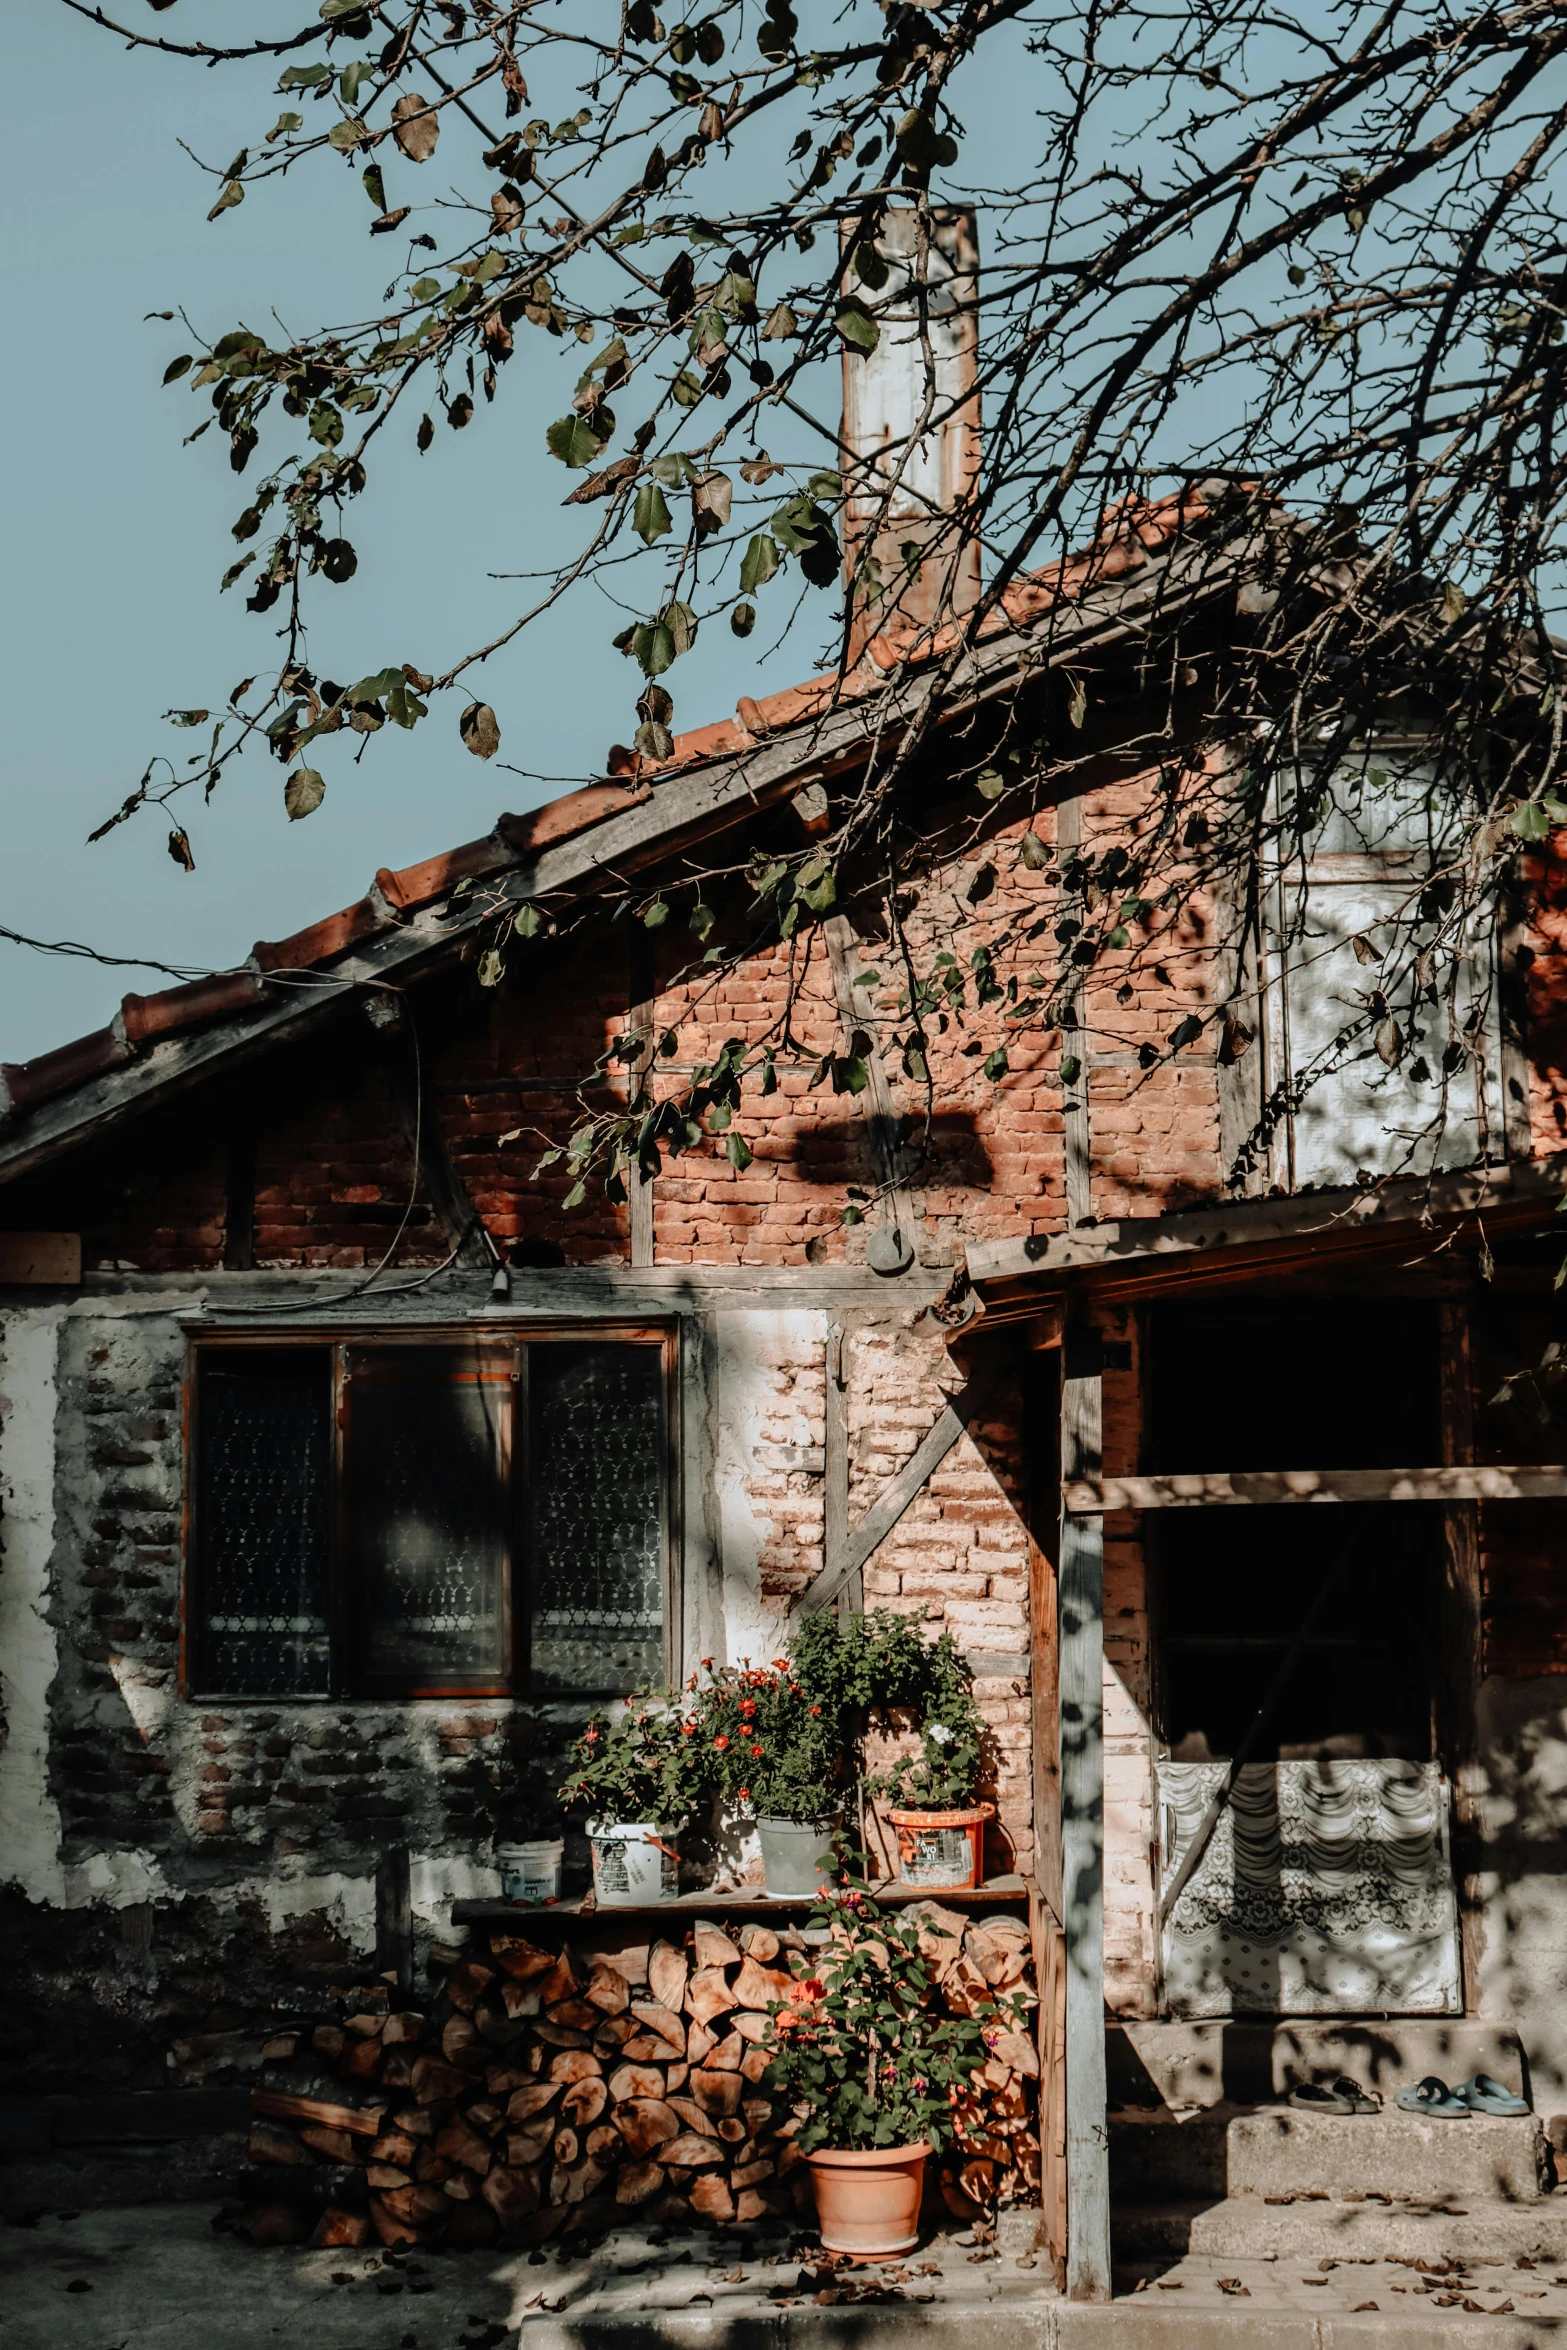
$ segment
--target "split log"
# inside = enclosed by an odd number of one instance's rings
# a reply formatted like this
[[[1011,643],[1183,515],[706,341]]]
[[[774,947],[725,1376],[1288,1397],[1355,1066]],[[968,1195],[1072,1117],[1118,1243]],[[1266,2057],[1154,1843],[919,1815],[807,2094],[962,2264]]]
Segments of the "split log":
[[[582,2150],[577,2132],[568,2126],[557,2131],[553,2144],[553,2157],[557,2166],[565,2170],[575,2164]]]
[[[562,2101],[561,2110],[567,2120],[578,2127],[587,2128],[599,2120],[609,2100],[609,2087],[602,2077],[589,2077],[568,2087]]]
[[[353,2080],[375,2080],[382,2070],[382,2052],[377,2039],[349,2039],[337,2063],[337,2070],[341,2078]]]
[[[306,2122],[374,2137],[379,2131],[386,2106],[378,2105],[359,2109],[277,2091],[252,2089],[250,2103],[255,2112],[272,2118]]]
[[[508,2020],[515,2021],[536,2015],[540,2012],[542,2003],[536,1982],[523,1984],[504,1977],[496,1986],[493,1994]]]
[[[694,2181],[691,2190],[692,2208],[705,2217],[721,2224],[729,2223],[736,2217],[736,2206],[728,2187],[722,2179],[715,2177],[703,2177]]]
[[[309,2240],[311,2248],[362,2248],[372,2240],[373,2228],[369,2215],[350,2212],[329,2204],[319,2218]]]
[[[426,2020],[423,2015],[410,2011],[387,2017],[381,2037],[384,2046],[415,2043],[423,2038]]]
[[[350,2163],[356,2159],[355,2139],[349,2132],[310,2125],[302,2128],[300,2134],[305,2145],[331,2162]]]
[[[312,2156],[294,2132],[279,2125],[258,2120],[251,2125],[246,2150],[247,2160],[254,2164],[291,2165],[309,2165]]]
[[[690,2087],[692,2097],[703,2112],[715,2119],[729,2117],[738,2113],[742,2094],[742,2081],[738,2069],[732,2071],[704,2068],[691,2074]]]
[[[710,2030],[707,2025],[694,2019],[688,2024],[686,2053],[689,2062],[694,2065],[701,2064],[718,2044],[717,2035]]]
[[[411,2050],[401,2047],[395,2047],[386,2053],[381,2065],[380,2078],[382,2087],[388,2090],[406,2090],[411,2087],[413,2064],[416,2060]]]
[[[469,2070],[479,2069],[488,2063],[488,2056],[471,2017],[458,2012],[447,2019],[441,2034],[441,2051],[447,2062]]]
[[[694,2169],[718,2166],[723,2163],[724,2155],[721,2143],[715,2138],[693,2133],[683,2133],[660,2147],[659,2158],[666,2168]]]
[[[381,2133],[369,2151],[370,2159],[404,2167],[413,2162],[419,2150],[418,2141],[413,2135],[396,2129]]]
[[[761,2046],[750,2046],[742,2060],[740,2068],[742,2077],[754,2084],[761,2083],[773,2059],[771,2049]]]
[[[750,2135],[745,2122],[738,2116],[720,2118],[715,2125],[719,2138],[732,2145],[742,2145]]]
[[[464,2203],[471,2199],[475,2191],[473,2182],[466,2172],[454,2169],[442,2183],[442,2192],[451,2202]]]
[[[445,1991],[452,2004],[465,2013],[471,2013],[481,1994],[495,1978],[495,1970],[472,1960],[465,1960],[450,1970],[445,1980]]]
[[[665,2041],[676,2056],[684,2056],[686,2049],[686,2032],[684,2023],[679,2015],[656,2001],[633,2001],[630,2009],[646,2032]]]
[[[513,1980],[526,1983],[546,1975],[556,1961],[553,1953],[539,1949],[520,1936],[491,1932],[489,1939],[490,1953],[500,1968]]]
[[[678,2115],[685,2128],[700,2135],[717,2138],[717,2131],[714,2123],[693,2099],[681,2096],[672,2096],[668,2101],[671,2110]]]
[[[623,2150],[623,2142],[619,2133],[612,2124],[601,2123],[588,2131],[583,2143],[583,2149],[590,2159],[601,2162],[608,2160],[617,2162]]]
[[[346,2036],[341,2027],[336,2025],[322,2025],[314,2028],[311,2035],[311,2043],[314,2050],[329,2062],[335,2062],[341,2055],[345,2044]]]
[[[412,2085],[417,2102],[425,2105],[454,2100],[470,2092],[474,2085],[473,2075],[435,2058],[419,2058],[412,2067]]]
[[[772,2018],[766,2013],[742,2010],[733,2014],[729,2020],[729,2030],[754,2043],[762,2042],[768,2039],[772,2030]]]
[[[503,2229],[513,2229],[539,2209],[540,2199],[538,2184],[531,2172],[525,2169],[496,2166],[484,2179],[479,2192],[494,2212]]]
[[[491,2097],[504,2097],[536,2081],[536,2076],[527,2063],[512,2062],[504,2065],[491,2067],[486,2075],[486,2088]]]
[[[743,1959],[733,1985],[734,2005],[751,2010],[765,2009],[773,2002],[790,2000],[796,1988],[793,1977],[781,1971],[764,1967],[748,1954]]]
[[[550,2023],[558,2027],[565,2027],[589,2037],[599,2029],[603,2019],[601,2011],[585,1998],[574,1998],[557,2002],[546,2010]]]
[[[988,2044],[997,2058],[1017,2072],[1036,2077],[1040,2074],[1037,2049],[1032,2036],[1010,2031],[997,2031],[986,2035]]]
[[[466,2117],[471,2127],[492,2136],[500,2127],[504,2117],[501,2108],[485,2099],[479,2099],[466,2107]]]
[[[535,2022],[534,2029],[539,2039],[554,2047],[568,2049],[586,2049],[590,2044],[590,2035],[587,2031],[560,2023],[544,2015]]]
[[[666,2080],[667,2092],[671,2094],[684,2088],[689,2078],[690,2066],[684,2062],[676,2062],[668,2065],[666,2069]]]
[[[415,2177],[419,2183],[434,2186],[442,2185],[455,2171],[457,2166],[449,2158],[435,2154],[432,2147],[422,2150],[415,2163]]]
[[[678,2013],[682,2007],[689,1970],[689,1963],[685,1953],[665,1940],[658,1940],[651,1946],[648,1961],[648,1987],[651,1999],[673,2013]]]
[[[556,2126],[553,2116],[546,2114],[534,2119],[508,2135],[506,2142],[506,2164],[514,2169],[531,2164],[541,2159],[550,2150]]]
[[[772,1929],[753,1921],[743,1928],[738,1938],[741,1951],[763,1965],[767,1965],[777,1957],[781,1944],[778,1936]]]
[[[371,2189],[384,2190],[398,2189],[413,2184],[413,2178],[409,2169],[373,2160],[366,2166],[365,2177]]]
[[[738,2073],[748,2043],[740,2035],[732,2034],[724,2039],[717,2041],[709,2055],[705,2069],[717,2074]]]
[[[608,2083],[609,2098],[617,2104],[636,2099],[661,2099],[666,2093],[666,2077],[662,2069],[652,2065],[623,2063],[610,2075]]]
[[[344,2031],[357,2038],[376,2039],[382,2036],[390,2020],[385,2014],[371,2013],[357,2013],[344,2019]]]
[[[594,2046],[599,2049],[620,2047],[639,2033],[640,2028],[635,2018],[628,2013],[602,2019],[594,2033]]]
[[[614,2114],[615,2124],[631,2153],[638,2158],[651,2154],[655,2148],[678,2139],[681,2133],[680,2120],[667,2103],[657,2099],[628,2100]]]
[[[754,2097],[745,2099],[742,2106],[742,2114],[752,2135],[759,2135],[773,2120],[772,2100]]]
[[[729,2184],[736,2191],[759,2184],[763,2181],[772,2179],[775,2174],[775,2164],[770,2158],[759,2158],[744,2164],[737,2164],[730,2174]]]
[[[629,2207],[643,2204],[660,2191],[666,2185],[666,2174],[656,2159],[628,2165],[621,2169],[616,2182],[615,2197],[617,2204]]]
[[[670,2042],[651,2032],[640,2031],[621,2045],[620,2054],[629,2061],[640,2063],[651,2062],[667,2062],[677,2053]]]
[[[399,2131],[416,2138],[433,2138],[437,2124],[434,2116],[426,2109],[417,2105],[396,2109],[391,2116],[392,2125]]]
[[[630,2001],[630,1987],[624,1975],[617,1969],[601,1962],[595,1966],[584,1996],[586,2002],[603,2016],[618,2016],[625,2013]]]
[[[567,1945],[559,1952],[547,1973],[541,1978],[538,1986],[544,2007],[548,2009],[558,2002],[577,1998],[583,1986],[585,1975],[571,1947]]]
[[[435,2153],[482,2177],[488,2171],[492,2158],[489,2146],[461,2117],[453,2117],[438,2134],[434,2142]]]
[[[416,2227],[421,2223],[427,2223],[443,2215],[448,2201],[439,2188],[417,2184],[401,2189],[392,2191],[376,2199],[394,2218],[409,2226]]]
[[[772,2212],[779,2212],[788,2207],[782,2200],[772,2201],[755,2189],[748,2188],[740,2192],[735,2199],[735,2219],[741,2225],[747,2224]]]
[[[400,2219],[389,2210],[383,2198],[372,2194],[370,2216],[373,2230],[383,2245],[390,2249],[416,2246],[423,2240],[416,2226]]]
[[[692,1928],[693,1958],[697,1969],[721,1968],[739,1961],[742,1955],[741,1949],[724,1929],[712,1921],[697,1919]]]
[[[686,2009],[692,2017],[705,2026],[742,2003],[730,1986],[725,1974],[718,1968],[701,1969],[692,1975],[685,1994]]]
[[[602,2065],[599,2059],[588,2050],[566,2050],[555,2055],[549,2063],[547,2076],[550,2081],[571,2085],[602,2074]]]

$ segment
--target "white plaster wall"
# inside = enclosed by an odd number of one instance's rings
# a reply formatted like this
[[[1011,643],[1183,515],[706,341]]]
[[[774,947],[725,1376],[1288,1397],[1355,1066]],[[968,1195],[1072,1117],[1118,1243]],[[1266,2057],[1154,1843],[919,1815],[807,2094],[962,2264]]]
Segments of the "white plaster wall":
[[[61,1821],[48,1786],[49,1692],[59,1666],[56,1637],[48,1618],[51,1561],[55,1544],[54,1507],[58,1346],[65,1309],[52,1306],[9,1310],[0,1320],[0,1663],[0,1880],[40,1902],[62,1902],[67,1896],[61,1861]]]
[[[790,1480],[768,1472],[757,1452],[761,1446],[821,1445],[820,1398],[828,1320],[821,1310],[750,1310],[715,1315],[719,1390],[716,1461],[728,1662],[765,1659],[777,1648],[779,1618],[763,1609],[761,1564],[764,1551],[782,1532],[780,1511],[769,1507],[769,1486],[789,1502],[789,1518],[796,1516],[797,1500],[783,1492]]]

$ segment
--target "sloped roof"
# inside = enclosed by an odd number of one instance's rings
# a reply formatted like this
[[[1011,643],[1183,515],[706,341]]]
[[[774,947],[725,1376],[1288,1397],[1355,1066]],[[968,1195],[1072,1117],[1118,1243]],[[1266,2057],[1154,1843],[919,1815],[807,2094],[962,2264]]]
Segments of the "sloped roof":
[[[652,763],[617,747],[607,761],[612,780],[588,785],[525,815],[503,814],[486,837],[400,870],[380,869],[360,900],[280,942],[259,942],[236,969],[146,995],[127,995],[111,1023],[33,1060],[0,1068],[0,1181],[34,1169],[83,1136],[211,1073],[221,1061],[294,1037],[354,988],[403,984],[451,953],[509,901],[590,894],[866,758],[873,744],[893,739],[916,715],[960,633],[951,625],[936,631],[890,630],[871,638],[847,674],[832,672],[758,700],[741,698],[735,717],[676,736],[669,757]],[[1006,690],[1023,666],[1050,667],[1139,636],[1152,618],[1232,597],[1254,543],[1208,529],[1214,509],[1197,493],[1113,510],[1089,550],[1012,583],[951,677],[943,716],[957,715]]]

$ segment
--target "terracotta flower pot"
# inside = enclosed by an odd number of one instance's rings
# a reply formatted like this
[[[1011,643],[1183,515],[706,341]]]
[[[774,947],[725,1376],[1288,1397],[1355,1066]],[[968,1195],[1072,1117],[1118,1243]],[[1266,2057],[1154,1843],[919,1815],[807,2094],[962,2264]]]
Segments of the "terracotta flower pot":
[[[819,2151],[808,2155],[823,2248],[865,2258],[894,2256],[916,2246],[925,2165],[931,2148],[923,2141],[916,2144],[859,2151]]]
[[[901,1882],[930,1890],[974,1888],[981,1883],[984,1827],[996,1808],[987,1801],[940,1811],[891,1806],[886,1816],[897,1834]]]

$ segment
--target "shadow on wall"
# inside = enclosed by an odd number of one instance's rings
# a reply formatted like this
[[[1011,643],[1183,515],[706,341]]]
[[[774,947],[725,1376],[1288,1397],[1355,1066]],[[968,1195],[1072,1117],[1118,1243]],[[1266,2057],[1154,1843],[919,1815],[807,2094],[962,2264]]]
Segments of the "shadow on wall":
[[[1514,2020],[1528,2053],[1538,2108],[1553,2121],[1552,2105],[1567,2106],[1567,1676],[1488,1678],[1482,1685],[1477,1712],[1477,1741],[1482,1777],[1476,1845],[1468,1859],[1482,1891],[1483,1938],[1479,1965],[1481,2004],[1486,2015]],[[1567,2140],[1566,2114],[1557,2133]]]

